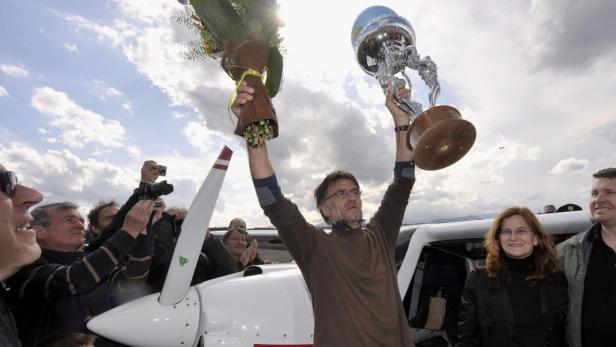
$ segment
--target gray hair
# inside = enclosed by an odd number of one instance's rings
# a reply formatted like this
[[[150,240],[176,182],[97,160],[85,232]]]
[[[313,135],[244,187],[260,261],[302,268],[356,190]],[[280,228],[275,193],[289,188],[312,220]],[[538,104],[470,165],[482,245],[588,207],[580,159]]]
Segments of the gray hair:
[[[56,208],[62,210],[76,210],[79,206],[71,202],[67,201],[63,201],[39,206],[32,210],[31,214],[33,219],[30,223],[31,226],[39,225],[43,227],[48,227],[52,224],[49,219],[49,215],[48,210],[52,208]]]

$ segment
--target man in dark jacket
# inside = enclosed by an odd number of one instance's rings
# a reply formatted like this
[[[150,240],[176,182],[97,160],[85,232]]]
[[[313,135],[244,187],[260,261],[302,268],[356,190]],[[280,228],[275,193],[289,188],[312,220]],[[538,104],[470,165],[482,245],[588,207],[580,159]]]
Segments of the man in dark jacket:
[[[28,209],[42,200],[42,194],[33,189],[17,183],[17,177],[14,172],[6,171],[4,167],[0,164],[0,280],[2,284],[1,292],[6,288],[5,280],[25,265],[34,262],[40,255],[41,251],[36,241],[34,231],[24,227],[32,218]],[[4,301],[0,297],[0,347],[17,347],[21,345],[18,339],[18,334],[13,317]]]
[[[118,203],[114,200],[106,200],[108,201],[100,200],[97,204],[87,215],[88,223],[88,230],[87,230],[84,243],[89,244],[101,234],[103,230],[111,224],[120,207]]]
[[[613,346],[616,339],[616,204],[616,168],[606,168],[595,173],[591,191],[591,197],[589,206],[592,216],[596,223],[587,231],[579,234],[561,243],[557,249],[561,257],[569,285],[569,298],[570,302],[568,320],[568,339],[569,347],[592,347]]]
[[[137,203],[128,213],[121,228],[95,251],[88,253],[79,250],[83,246],[84,234],[83,219],[74,204],[67,202],[54,203],[38,207],[33,211],[32,227],[36,232],[37,240],[43,251],[41,257],[31,265],[26,266],[9,279],[16,310],[16,317],[20,338],[24,346],[36,346],[42,341],[52,336],[72,332],[86,332],[86,324],[88,319],[113,307],[112,290],[119,282],[142,278],[147,273],[152,250],[152,238],[142,234],[154,208],[154,201],[144,200]]]

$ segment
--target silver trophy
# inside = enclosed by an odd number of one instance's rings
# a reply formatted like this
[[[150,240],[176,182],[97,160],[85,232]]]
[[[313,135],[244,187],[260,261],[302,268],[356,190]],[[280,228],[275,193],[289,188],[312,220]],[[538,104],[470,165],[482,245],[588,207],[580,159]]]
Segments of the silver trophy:
[[[352,29],[351,38],[357,61],[365,72],[375,77],[385,92],[393,88],[398,106],[408,113],[412,123],[407,133],[407,145],[414,150],[414,159],[418,167],[427,170],[437,170],[451,165],[463,157],[471,149],[476,137],[475,127],[469,122],[461,118],[460,112],[452,106],[442,105],[435,106],[440,92],[436,66],[429,56],[421,58],[415,46],[416,40],[414,30],[409,22],[386,6],[372,6],[361,12],[356,19]],[[409,97],[405,99],[398,96],[398,90],[405,80],[408,88],[412,90],[412,84],[406,73],[406,68],[415,70],[430,89],[429,99],[431,107],[424,111],[422,105]]]

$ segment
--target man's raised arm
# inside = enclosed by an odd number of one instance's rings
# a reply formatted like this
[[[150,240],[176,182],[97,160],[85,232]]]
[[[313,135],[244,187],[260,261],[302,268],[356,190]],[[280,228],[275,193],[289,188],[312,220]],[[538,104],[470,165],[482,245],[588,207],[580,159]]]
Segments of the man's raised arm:
[[[247,151],[248,153],[250,170],[252,178],[257,180],[267,178],[275,174],[274,172],[269,159],[265,142],[256,146],[247,145]],[[254,89],[248,86],[245,81],[242,83],[238,90],[237,97],[232,107],[232,110],[235,115],[239,117],[241,107],[248,101],[253,99]]]
[[[407,135],[410,124],[410,118],[407,113],[397,106],[394,97],[394,93],[392,89],[387,93],[386,106],[392,115],[394,123],[394,127],[396,143],[396,162],[409,162],[413,160],[413,153],[406,142]],[[409,93],[409,89],[401,89],[399,92],[401,97],[405,96]]]

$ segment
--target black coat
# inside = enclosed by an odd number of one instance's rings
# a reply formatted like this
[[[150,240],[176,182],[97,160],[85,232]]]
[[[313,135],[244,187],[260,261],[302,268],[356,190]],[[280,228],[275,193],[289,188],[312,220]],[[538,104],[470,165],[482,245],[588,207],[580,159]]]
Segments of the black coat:
[[[480,270],[471,273],[467,279],[462,298],[459,315],[457,347],[478,346],[486,346],[504,347],[509,346],[516,329],[513,313],[505,285],[497,278],[488,277],[486,270]],[[545,277],[539,284],[541,303],[541,319],[546,330],[549,347],[566,346],[565,336],[566,318],[568,303],[567,280],[561,271]]]

